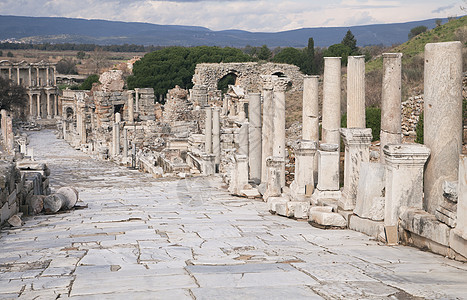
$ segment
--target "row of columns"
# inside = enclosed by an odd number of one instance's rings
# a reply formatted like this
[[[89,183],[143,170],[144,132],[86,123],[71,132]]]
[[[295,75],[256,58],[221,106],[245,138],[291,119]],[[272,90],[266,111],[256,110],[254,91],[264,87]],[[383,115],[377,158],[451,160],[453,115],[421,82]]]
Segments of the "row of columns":
[[[28,91],[29,101],[29,113],[30,117],[34,117],[38,119],[42,118],[41,91],[33,92],[35,91]],[[49,119],[59,115],[58,110],[58,96],[54,91],[46,90],[46,117]],[[52,95],[53,101],[51,98]]]
[[[28,87],[49,86],[56,86],[56,66],[51,67],[47,66],[43,67],[35,66],[20,67],[18,66],[16,67],[8,67],[8,75],[10,80],[13,80],[13,69],[17,70],[16,71],[16,84],[26,86],[26,85],[21,82],[20,70],[24,69],[28,69]],[[45,69],[46,75],[46,80],[45,85],[40,83],[41,76],[40,75],[40,71]],[[33,67],[36,71],[35,82],[33,82],[34,79],[32,75],[32,71]],[[51,68],[53,73],[52,76],[52,80],[50,79],[51,71],[50,73]]]

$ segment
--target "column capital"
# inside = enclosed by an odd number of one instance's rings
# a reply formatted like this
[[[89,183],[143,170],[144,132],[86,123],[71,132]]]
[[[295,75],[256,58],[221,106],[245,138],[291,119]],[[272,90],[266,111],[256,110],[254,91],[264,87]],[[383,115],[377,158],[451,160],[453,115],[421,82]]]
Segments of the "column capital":
[[[430,155],[430,149],[424,145],[420,144],[389,144],[384,146],[383,150],[386,163],[388,166],[395,165],[404,165],[416,167],[422,167]]]
[[[384,53],[382,54],[383,58],[402,58],[403,54],[401,53]]]
[[[262,86],[263,90],[272,90],[274,86],[273,82],[273,78],[277,76],[271,75],[260,75],[260,76],[262,80]]]
[[[315,154],[317,150],[317,142],[309,140],[299,140],[297,144],[294,148],[295,154],[297,156],[310,156],[315,155]]]
[[[372,139],[372,137],[371,128],[340,128],[340,132],[344,142],[345,146],[352,145],[370,144]]]
[[[276,77],[274,81],[274,91],[283,92],[285,92],[288,86],[288,84],[290,81],[290,79],[286,77]]]
[[[285,163],[285,158],[277,156],[270,156],[266,158],[266,162],[268,167],[278,167],[276,168],[283,166],[281,165]]]

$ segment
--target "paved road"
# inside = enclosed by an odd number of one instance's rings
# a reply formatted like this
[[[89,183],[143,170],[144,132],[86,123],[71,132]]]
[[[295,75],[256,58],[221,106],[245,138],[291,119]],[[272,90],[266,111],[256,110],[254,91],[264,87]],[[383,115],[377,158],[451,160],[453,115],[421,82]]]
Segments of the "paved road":
[[[70,148],[65,142],[56,139],[52,131],[31,133],[31,143],[38,159],[46,161],[52,171],[51,184],[54,189],[67,184],[79,188],[81,198],[90,208],[53,215],[44,215],[26,218],[26,224],[21,229],[3,229],[0,233],[0,298],[48,299],[72,297],[78,299],[354,299],[417,299],[421,297],[433,299],[467,299],[467,265],[409,247],[387,247],[362,234],[347,230],[322,230],[311,227],[308,223],[268,214],[265,202],[232,197],[224,189],[219,178],[199,178],[183,180],[156,180],[147,175],[106,162],[98,161]]]

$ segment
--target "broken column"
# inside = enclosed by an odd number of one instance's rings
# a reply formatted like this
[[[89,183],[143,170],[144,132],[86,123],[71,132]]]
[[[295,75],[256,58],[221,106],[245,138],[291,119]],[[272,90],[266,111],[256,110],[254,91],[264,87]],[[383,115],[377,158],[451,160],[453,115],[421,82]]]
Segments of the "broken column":
[[[366,128],[365,117],[365,56],[348,56],[347,79],[347,128]]]
[[[261,182],[262,152],[262,146],[261,119],[261,95],[258,93],[251,93],[249,100],[249,109],[248,107],[249,115],[249,158],[250,180],[254,181],[257,185]]]
[[[388,144],[401,144],[401,63],[402,53],[383,53],[383,74],[382,89],[381,110],[380,153],[380,161],[384,163],[383,152],[384,146]]]
[[[323,101],[322,122],[322,137],[323,143],[334,144],[340,145],[340,136],[339,129],[341,125],[341,57],[324,57]]]
[[[303,93],[303,101],[302,124],[302,139],[305,140],[315,141],[315,142],[319,141],[319,108],[318,95],[319,91],[318,87],[319,81],[319,76],[305,76],[304,80]]]
[[[352,210],[355,206],[360,170],[360,166],[362,162],[369,162],[369,150],[372,137],[371,128],[341,128],[341,132],[345,147],[344,176],[344,185],[341,198],[339,200],[339,207],[345,210]]]
[[[216,107],[214,109],[213,107],[212,120],[212,139],[213,145],[212,147],[213,153],[215,157],[216,170],[217,170],[220,163],[220,155],[221,151],[220,146],[220,108]]]
[[[247,188],[248,184],[248,157],[244,155],[234,155],[235,162],[235,166],[233,170],[229,187],[229,192],[235,195],[241,195],[242,193],[241,191]]]
[[[274,113],[273,90],[273,76],[269,75],[261,75],[262,81],[263,107],[262,134],[262,169],[261,182],[266,185],[267,179],[268,169],[266,163],[267,158],[273,155],[272,150],[273,146],[272,141],[274,129],[273,124]]]
[[[211,107],[207,107],[205,110],[206,114],[205,127],[205,151],[207,154],[211,154],[212,152],[212,111]]]
[[[123,130],[123,138],[124,142],[123,149],[123,157],[128,157],[128,131],[125,127]]]
[[[426,161],[430,153],[430,149],[423,145],[417,144],[390,144],[385,146],[383,150],[386,168],[386,188],[385,195],[384,222],[385,226],[394,226],[398,225],[399,212],[399,208],[404,206],[413,208],[422,209],[423,203],[423,169]]]
[[[286,101],[285,92],[289,82],[289,78],[277,77],[274,81],[274,86],[273,90],[274,96],[273,100],[274,104],[274,118],[273,122],[274,126],[273,131],[273,156],[276,157],[281,158],[283,162],[283,165],[281,169],[281,187],[285,187],[285,162],[286,158],[285,139],[285,103]]]
[[[431,155],[424,172],[424,209],[433,215],[439,206],[444,202],[442,185],[446,181],[457,181],[460,155],[462,144],[462,81],[463,77],[462,68],[462,42],[433,43],[426,44],[425,49],[424,84],[424,143],[431,151]]]

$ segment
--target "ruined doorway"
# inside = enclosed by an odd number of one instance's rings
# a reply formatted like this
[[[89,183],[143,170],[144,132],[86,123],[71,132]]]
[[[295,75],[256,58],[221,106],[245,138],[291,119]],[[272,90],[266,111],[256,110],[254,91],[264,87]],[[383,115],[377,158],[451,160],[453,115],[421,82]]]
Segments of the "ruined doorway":
[[[236,85],[237,77],[237,76],[235,73],[231,72],[227,74],[219,80],[217,85],[217,89],[222,91],[222,93],[226,93],[229,85]]]
[[[74,115],[74,112],[72,108],[71,107],[67,107],[66,110],[66,119],[68,120],[72,120]]]
[[[123,112],[124,104],[118,104],[114,105],[114,112],[113,112],[114,114],[119,113],[122,115],[123,115]]]

